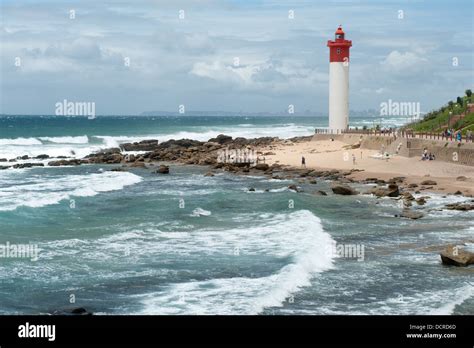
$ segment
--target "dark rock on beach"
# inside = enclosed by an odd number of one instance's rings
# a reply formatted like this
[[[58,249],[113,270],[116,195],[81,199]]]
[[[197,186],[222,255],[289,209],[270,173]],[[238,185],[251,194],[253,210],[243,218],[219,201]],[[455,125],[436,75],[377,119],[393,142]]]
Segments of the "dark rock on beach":
[[[269,169],[271,167],[267,164],[264,163],[260,163],[258,164],[254,167],[256,170],[260,170],[265,171]]]
[[[437,185],[437,182],[433,180],[425,180],[420,183],[422,185],[428,186],[433,185]]]

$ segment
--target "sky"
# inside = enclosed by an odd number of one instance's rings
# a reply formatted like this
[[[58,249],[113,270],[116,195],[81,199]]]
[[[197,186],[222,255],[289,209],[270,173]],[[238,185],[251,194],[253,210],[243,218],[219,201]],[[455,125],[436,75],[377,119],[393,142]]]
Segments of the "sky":
[[[381,103],[389,100],[401,102],[419,102],[423,113],[437,108],[474,87],[473,2],[469,0],[450,1],[436,0],[418,1],[350,0],[316,1],[250,1],[198,0],[192,1],[114,0],[41,0],[1,0],[0,49],[0,114],[54,114],[56,103],[64,101],[95,102],[97,115],[131,115],[149,111],[177,111],[181,104],[188,110],[199,110],[249,112],[283,112],[292,104],[296,112],[308,110],[318,113],[326,113],[328,109],[329,59],[327,40],[332,39],[339,24],[343,26],[347,39],[352,40],[350,68],[350,110],[379,109]]]

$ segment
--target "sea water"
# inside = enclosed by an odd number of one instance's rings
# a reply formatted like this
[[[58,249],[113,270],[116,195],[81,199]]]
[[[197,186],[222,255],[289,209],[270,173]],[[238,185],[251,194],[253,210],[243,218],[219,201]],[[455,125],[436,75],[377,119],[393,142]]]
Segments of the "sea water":
[[[319,179],[317,184],[298,184],[304,192],[289,191],[290,180],[276,180],[261,176],[220,173],[212,177],[203,176],[210,169],[199,166],[186,166],[170,163],[170,175],[160,175],[138,167],[123,173],[108,171],[118,165],[83,165],[75,167],[43,167],[0,170],[0,245],[31,245],[37,247],[37,258],[0,258],[0,314],[30,314],[49,313],[72,306],[80,306],[101,314],[474,314],[473,269],[443,266],[433,246],[472,241],[474,230],[474,212],[438,211],[448,200],[432,193],[424,210],[427,216],[419,220],[406,220],[393,217],[400,212],[399,202],[389,198],[379,199],[369,196],[339,196],[330,194],[329,183]],[[58,118],[53,116],[2,116],[0,120],[0,158],[42,154],[79,157],[98,149],[148,138],[163,140],[185,138],[206,140],[220,133],[246,137],[275,136],[286,137],[310,135],[315,127],[324,125],[323,121],[309,118],[147,117]],[[364,252],[364,256],[336,253],[334,245]],[[451,197],[448,202],[468,200],[462,197]],[[328,192],[328,196],[314,195],[319,189]]]

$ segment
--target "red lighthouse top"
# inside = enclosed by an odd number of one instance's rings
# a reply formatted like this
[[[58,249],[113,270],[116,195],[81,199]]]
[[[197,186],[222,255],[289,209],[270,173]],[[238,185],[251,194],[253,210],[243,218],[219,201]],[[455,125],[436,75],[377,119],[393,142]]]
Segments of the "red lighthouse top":
[[[328,40],[327,46],[330,48],[330,62],[349,62],[349,49],[352,45],[352,40],[345,40],[345,34],[340,24],[335,33],[335,40]]]

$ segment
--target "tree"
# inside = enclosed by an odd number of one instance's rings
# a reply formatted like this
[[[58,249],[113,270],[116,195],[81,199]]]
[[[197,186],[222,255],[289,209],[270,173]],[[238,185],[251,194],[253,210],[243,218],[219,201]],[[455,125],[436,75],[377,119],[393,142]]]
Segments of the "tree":
[[[466,96],[470,98],[472,94],[472,93],[471,89],[467,89],[465,92]]]
[[[458,105],[463,106],[463,99],[462,98],[458,96],[457,99],[457,104],[460,104]]]
[[[453,101],[449,101],[448,104],[450,108],[452,108],[454,104],[454,102]]]

